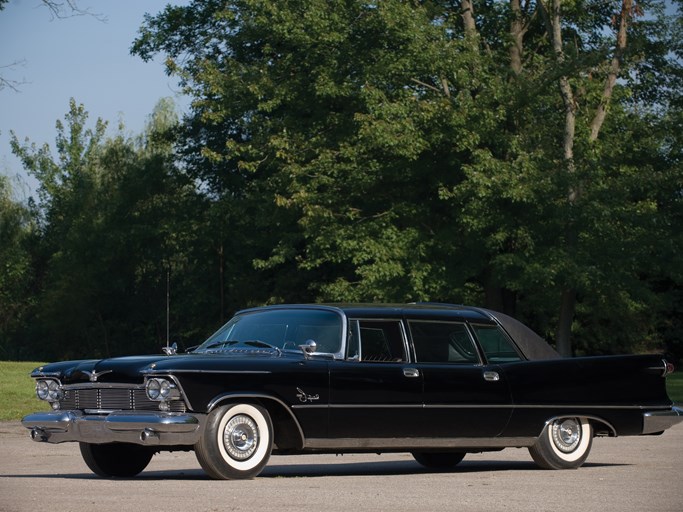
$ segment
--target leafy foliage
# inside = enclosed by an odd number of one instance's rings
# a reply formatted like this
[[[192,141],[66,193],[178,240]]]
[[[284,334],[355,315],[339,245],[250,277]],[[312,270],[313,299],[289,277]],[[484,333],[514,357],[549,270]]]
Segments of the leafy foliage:
[[[468,35],[457,7],[450,3],[279,1],[246,0],[233,2],[195,2],[148,18],[133,49],[144,58],[165,52],[170,73],[178,73],[195,102],[184,144],[206,158],[190,160],[191,170],[221,196],[232,186],[249,193],[255,185],[275,217],[289,220],[268,257],[255,259],[259,269],[279,270],[280,279],[294,280],[305,274],[304,287],[317,300],[417,300],[474,301],[521,316],[552,339],[560,295],[568,286],[579,293],[574,329],[578,352],[607,352],[656,340],[652,323],[643,320],[660,302],[643,274],[660,252],[659,242],[673,236],[659,220],[670,202],[681,172],[669,166],[668,147],[654,136],[667,124],[660,113],[668,111],[672,89],[646,75],[653,69],[670,79],[681,66],[668,52],[671,29],[657,4],[642,4],[653,17],[630,12],[629,56],[615,56],[617,3],[585,1],[562,5],[563,28],[566,33],[563,61],[558,62],[551,47],[540,3],[525,3],[517,13],[501,2],[475,3],[476,33]],[[579,107],[572,173],[563,171],[564,106],[555,84],[566,74]],[[604,86],[615,58],[620,58],[623,79],[611,96],[610,110],[597,140],[589,139],[595,113],[604,100]],[[523,21],[520,66],[511,65],[511,18]],[[657,94],[660,112],[642,103]],[[571,189],[581,191],[580,202],[566,200]],[[610,336],[601,327],[598,318],[610,319]],[[654,276],[670,273],[664,267],[649,270]]]
[[[208,0],[171,7],[146,18],[132,52],[148,60],[159,54],[193,100],[191,112],[179,123],[169,123],[168,108],[162,105],[141,138],[105,137],[103,122],[87,129],[85,110],[74,103],[58,130],[56,159],[44,148],[13,142],[25,165],[40,181],[40,240],[32,268],[41,287],[27,339],[58,338],[61,355],[122,353],[134,348],[153,349],[164,340],[166,276],[171,275],[172,331],[181,343],[194,344],[236,307],[285,301],[435,301],[476,303],[517,316],[552,341],[559,339],[562,312],[568,320],[576,355],[668,349],[680,355],[681,225],[681,170],[680,18],[671,16],[658,1],[509,2],[444,2],[285,0]]]

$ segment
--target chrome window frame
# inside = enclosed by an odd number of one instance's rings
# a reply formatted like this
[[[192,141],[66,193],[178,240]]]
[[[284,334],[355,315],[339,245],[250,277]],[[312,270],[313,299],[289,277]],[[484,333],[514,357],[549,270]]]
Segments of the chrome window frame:
[[[468,324],[471,334],[484,361],[488,364],[504,364],[508,362],[513,363],[527,360],[521,352],[518,346],[504,328],[496,322],[492,324],[480,322],[472,322],[471,320]],[[500,333],[517,355],[519,359],[512,361],[490,363],[488,356],[485,351],[483,346],[480,341],[476,331],[476,327],[494,328]]]
[[[345,358],[348,330],[348,322],[347,317],[343,310],[334,306],[318,305],[273,305],[247,309],[236,312],[234,316],[223,325],[204,341],[202,345],[206,343],[220,332],[235,318],[239,316],[274,310],[285,311],[322,311],[334,313],[339,317],[341,323],[340,342],[340,349],[336,352],[314,352],[307,355],[310,356],[318,356],[340,360],[346,359]],[[277,349],[280,350],[296,350],[294,349]]]
[[[441,365],[460,366],[484,366],[487,361],[471,328],[468,321],[457,321],[441,319],[416,319],[408,318],[406,321],[416,363],[421,364]],[[428,362],[418,361],[416,347],[412,331],[410,327],[410,323],[447,324],[462,325],[472,345],[472,347],[478,358],[478,362],[452,362],[448,361],[440,362]]]
[[[346,353],[346,347],[344,347],[345,360],[348,361],[369,364],[375,363],[380,364],[395,363],[402,364],[414,362],[414,355],[411,350],[411,346],[409,342],[406,329],[403,320],[399,318],[383,317],[350,317],[348,320],[348,336],[346,339],[347,343],[353,331],[351,326],[351,322],[355,322],[357,326],[359,339],[359,352],[358,357],[349,357]],[[404,357],[401,361],[367,361],[363,360],[363,355],[362,340],[360,336],[360,322],[390,322],[398,324],[403,349]]]

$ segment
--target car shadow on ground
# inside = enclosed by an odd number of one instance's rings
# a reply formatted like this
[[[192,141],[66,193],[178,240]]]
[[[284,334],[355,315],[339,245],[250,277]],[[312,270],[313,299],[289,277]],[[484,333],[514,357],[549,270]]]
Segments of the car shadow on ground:
[[[545,471],[529,461],[464,461],[450,471],[438,471],[425,468],[413,461],[379,461],[377,462],[364,462],[321,464],[292,464],[282,465],[274,464],[266,467],[256,479],[280,478],[366,476],[393,476],[446,473],[459,474],[504,472],[509,471]],[[133,478],[117,478],[112,480],[211,480],[201,469],[175,469],[173,470],[155,470],[145,471]],[[19,478],[101,480],[101,478],[91,473],[75,473],[71,474],[42,474],[0,475],[3,478]],[[608,463],[586,463],[581,468],[594,468],[628,466],[630,464]]]

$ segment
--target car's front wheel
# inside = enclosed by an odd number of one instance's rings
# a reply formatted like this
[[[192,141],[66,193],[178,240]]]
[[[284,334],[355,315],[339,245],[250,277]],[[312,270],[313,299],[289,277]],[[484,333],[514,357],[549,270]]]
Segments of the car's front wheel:
[[[586,460],[592,447],[593,431],[591,424],[586,418],[558,418],[547,424],[535,445],[530,447],[529,451],[536,464],[545,469],[574,469],[580,467]]]
[[[96,474],[103,477],[132,477],[138,474],[144,470],[152,459],[154,452],[148,448],[134,444],[122,443],[94,444],[79,442],[80,450],[83,458],[87,466]]]
[[[453,468],[463,460],[465,453],[461,452],[413,452],[412,455],[417,462],[426,468],[440,470],[448,470]]]
[[[209,414],[204,434],[195,446],[196,457],[204,470],[212,479],[245,479],[252,478],[259,474],[268,462],[272,450],[273,440],[273,425],[267,410],[261,406],[243,403],[226,405],[216,408]]]

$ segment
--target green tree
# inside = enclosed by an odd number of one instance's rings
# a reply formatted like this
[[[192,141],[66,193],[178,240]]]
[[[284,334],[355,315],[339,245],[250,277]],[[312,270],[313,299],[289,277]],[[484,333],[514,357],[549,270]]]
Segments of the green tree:
[[[476,302],[517,315],[551,338],[565,354],[633,349],[640,340],[657,341],[657,297],[652,279],[680,283],[677,271],[658,263],[661,242],[678,238],[671,228],[680,200],[680,160],[665,137],[681,62],[670,49],[680,50],[680,35],[657,3],[583,1],[577,2],[388,2],[300,0],[278,1],[195,2],[170,8],[146,20],[132,51],[146,59],[164,52],[169,72],[177,74],[194,101],[181,142],[188,173],[204,183],[224,222],[251,242],[255,267],[287,284],[285,291],[266,279],[271,298],[301,297],[322,300],[431,300]],[[572,349],[569,335],[579,336]]]
[[[4,359],[15,353],[12,346],[13,337],[17,330],[23,326],[23,322],[32,302],[33,269],[30,248],[35,239],[35,225],[30,209],[15,200],[9,178],[0,175],[0,354]]]
[[[105,136],[106,123],[98,120],[88,129],[86,108],[72,101],[64,123],[57,122],[56,158],[52,156],[49,147],[20,142],[13,136],[13,149],[40,184],[41,232],[38,266],[42,277],[33,319],[24,341],[36,353],[51,358],[107,356],[126,353],[156,351],[166,341],[166,300],[168,275],[174,291],[171,314],[176,341],[196,341],[197,327],[204,320],[201,336],[205,334],[207,313],[201,310],[207,305],[201,294],[203,287],[192,278],[205,274],[205,251],[201,246],[203,203],[196,193],[194,185],[175,168],[172,144],[177,123],[171,103],[161,102],[150,118],[149,126],[141,136],[134,138],[123,135],[124,127],[113,139]]]

